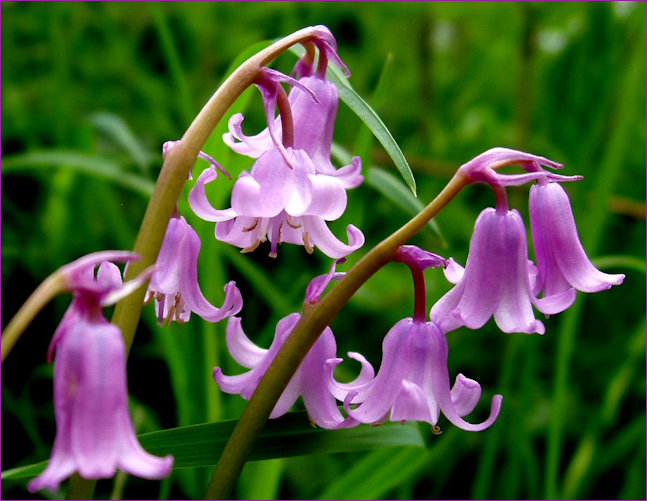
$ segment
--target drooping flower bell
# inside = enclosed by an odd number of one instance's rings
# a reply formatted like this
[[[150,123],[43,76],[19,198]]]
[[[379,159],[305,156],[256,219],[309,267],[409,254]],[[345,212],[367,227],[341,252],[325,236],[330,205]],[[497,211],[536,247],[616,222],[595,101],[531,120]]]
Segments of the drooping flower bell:
[[[137,255],[127,252],[107,251],[88,255],[64,267],[62,271],[68,287],[75,295],[54,335],[48,353],[49,361],[55,355],[54,384],[54,402],[57,430],[50,461],[44,472],[29,483],[28,487],[31,492],[44,488],[56,490],[62,481],[76,471],[85,479],[101,479],[113,477],[117,468],[134,475],[149,479],[159,479],[168,475],[174,462],[171,456],[160,458],[147,453],[138,442],[129,412],[126,373],[126,348],[119,328],[106,321],[101,308],[114,303],[140,286],[151,275],[149,270],[132,281],[122,284],[119,269],[109,261],[129,261],[137,259]],[[101,262],[96,279],[93,269]]]
[[[349,427],[357,425],[356,421],[344,417],[338,409],[329,374],[327,361],[336,357],[336,342],[331,327],[326,327],[299,366],[270,414],[270,418],[277,418],[287,413],[296,401],[301,396],[312,423],[326,429]],[[274,339],[269,349],[262,349],[249,340],[242,329],[240,318],[232,317],[228,322],[226,341],[230,354],[240,365],[251,370],[243,374],[232,376],[225,376],[219,366],[214,368],[214,379],[222,391],[232,394],[239,394],[246,399],[250,399],[263,376],[301,317],[300,313],[292,313],[277,323]],[[324,288],[330,281],[340,277],[332,269],[329,274],[313,279],[306,294],[306,304],[312,304],[318,301]],[[354,354],[356,359],[362,362],[363,369],[357,379],[348,385],[361,386],[373,377],[372,367],[360,354]]]
[[[536,289],[543,291],[544,297],[562,295],[573,288],[585,292],[598,292],[622,283],[625,276],[621,274],[607,274],[600,271],[590,262],[580,242],[568,195],[558,183],[542,181],[530,188],[529,207],[532,235],[538,273]],[[562,309],[569,307],[570,303],[564,302]]]
[[[515,210],[486,208],[480,214],[475,224],[466,265],[464,271],[454,262],[445,276],[457,284],[439,300],[431,309],[431,320],[439,325],[443,331],[448,332],[464,325],[472,329],[479,329],[493,316],[500,329],[504,332],[545,333],[545,328],[541,321],[535,319],[532,306],[534,299],[531,288],[526,233],[521,215]]]
[[[425,421],[436,427],[441,411],[453,425],[468,431],[480,431],[489,427],[498,417],[502,399],[500,395],[493,396],[490,416],[480,424],[467,423],[462,417],[472,412],[481,397],[481,388],[478,382],[459,374],[452,389],[448,371],[448,347],[445,335],[434,322],[419,321],[413,318],[406,318],[397,322],[384,338],[382,362],[378,374],[370,383],[348,392],[344,404],[349,417],[363,423],[378,424],[387,420],[404,422],[408,420]],[[357,404],[353,409],[351,404]]]
[[[174,215],[169,221],[165,237],[156,262],[156,268],[150,280],[146,299],[147,303],[154,299],[159,323],[161,325],[166,321],[167,326],[173,321],[180,323],[187,322],[193,312],[209,322],[217,322],[238,313],[242,307],[242,297],[233,280],[225,285],[225,301],[219,309],[207,301],[202,292],[198,282],[197,269],[201,243],[199,236],[182,216]]]
[[[341,243],[328,228],[325,222],[337,219],[343,214],[347,204],[346,189],[358,186],[362,182],[360,157],[354,158],[351,165],[336,170],[330,160],[334,123],[338,106],[337,88],[324,78],[328,59],[333,59],[344,68],[336,53],[332,36],[327,30],[312,42],[319,48],[320,56],[316,74],[312,74],[314,57],[309,50],[297,66],[297,72],[304,75],[298,80],[264,67],[256,83],[262,94],[268,125],[264,131],[255,136],[246,136],[242,130],[243,115],[234,115],[230,121],[230,132],[224,135],[224,141],[236,151],[257,159],[250,173],[242,172],[233,188],[231,209],[215,210],[207,200],[204,187],[215,175],[215,168],[207,169],[200,177],[189,197],[191,207],[198,216],[206,220],[216,222],[216,238],[242,248],[244,252],[253,251],[261,243],[269,239],[271,243],[270,256],[276,258],[278,243],[285,242],[303,245],[309,253],[316,247],[329,256],[336,259],[347,255],[363,245],[364,236],[353,224],[347,227],[348,244]],[[292,85],[289,98],[281,86],[282,81]],[[277,106],[280,114],[275,118]]]
[[[335,48],[329,44],[320,43],[320,58],[316,71],[314,65],[314,56],[307,52],[297,63],[294,72],[298,76],[297,85],[292,85],[288,97],[294,128],[294,148],[303,150],[311,158],[317,173],[333,176],[340,180],[345,188],[353,188],[362,183],[364,177],[360,175],[361,167],[361,159],[357,156],[353,157],[351,164],[340,168],[335,168],[331,161],[331,152],[335,122],[339,104],[337,87],[325,77],[328,59],[332,59],[349,75],[348,70],[338,57]],[[223,135],[223,140],[235,151],[241,154],[256,158],[274,147],[271,130],[273,127],[275,138],[282,139],[281,118],[270,119],[271,126],[254,136],[246,136],[242,130],[243,115],[239,113],[232,116],[229,122],[229,132]]]
[[[224,210],[215,210],[206,198],[205,185],[216,177],[215,168],[206,169],[199,177],[189,195],[189,201],[194,212],[204,220],[216,222],[216,238],[242,248],[243,253],[252,251],[261,243],[269,239],[271,246],[270,256],[276,257],[279,243],[285,242],[303,245],[310,254],[316,246],[329,257],[340,258],[349,254],[363,245],[365,236],[354,225],[348,225],[347,232],[349,243],[345,244],[338,240],[326,225],[326,221],[337,219],[345,211],[347,198],[344,187],[335,177],[316,174],[309,158],[303,151],[288,148],[286,152],[290,165],[277,149],[270,150],[257,160],[250,174],[243,172],[237,180],[232,193],[232,207]]]
[[[462,417],[472,412],[481,397],[481,388],[478,382],[459,374],[452,389],[448,369],[448,346],[445,334],[435,322],[425,320],[426,313],[424,281],[422,273],[427,266],[446,266],[446,261],[442,258],[413,246],[401,246],[397,260],[404,262],[411,268],[414,278],[416,302],[414,318],[403,318],[388,332],[383,341],[383,355],[379,373],[370,382],[347,389],[344,405],[349,417],[363,423],[380,424],[387,420],[404,422],[408,420],[429,422],[437,432],[437,424],[441,410],[452,424],[469,431],[480,431],[488,427],[497,419],[503,397],[496,395],[492,400],[490,416],[480,424],[467,423]],[[336,384],[331,371],[336,361],[329,361],[330,379]]]

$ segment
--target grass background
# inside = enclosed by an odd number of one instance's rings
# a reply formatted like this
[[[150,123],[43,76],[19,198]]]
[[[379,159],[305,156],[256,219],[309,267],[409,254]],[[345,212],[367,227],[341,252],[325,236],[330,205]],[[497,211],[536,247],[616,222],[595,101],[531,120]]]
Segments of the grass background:
[[[461,372],[480,381],[485,394],[472,419],[483,418],[493,393],[504,394],[503,412],[492,429],[476,434],[454,429],[441,417],[442,436],[429,436],[426,448],[389,448],[367,453],[315,455],[248,463],[236,494],[242,498],[447,498],[573,498],[636,499],[645,497],[645,4],[641,2],[462,3],[458,2],[87,2],[2,2],[2,323],[3,327],[37,284],[59,266],[93,250],[131,247],[161,160],[161,143],[179,138],[240,53],[257,42],[276,38],[311,24],[326,24],[337,37],[340,55],[352,71],[351,84],[374,106],[410,160],[422,203],[430,201],[460,164],[492,146],[526,149],[564,163],[566,174],[583,174],[584,181],[567,185],[585,249],[603,270],[628,274],[623,286],[595,295],[580,294],[573,309],[548,319],[546,336],[502,335],[491,322],[479,331],[460,330],[450,335],[450,374]],[[149,306],[144,315],[129,362],[131,405],[139,432],[238,417],[244,404],[240,398],[221,394],[210,376],[213,365],[223,365],[226,374],[237,371],[224,346],[224,325],[210,325],[196,318],[187,325],[158,329]],[[266,258],[266,247],[244,256],[212,238],[213,226],[190,215],[184,196],[180,208],[203,238],[199,280],[206,296],[218,305],[227,279],[236,279],[244,294],[243,326],[256,343],[269,346],[277,319],[300,308],[307,281],[330,266],[320,253],[309,256],[296,246],[282,245],[277,260]],[[45,363],[45,348],[70,299],[64,296],[51,304],[34,322],[2,368],[2,470],[47,459],[55,432],[52,402],[52,367]],[[377,367],[384,333],[399,319],[412,313],[412,293],[407,268],[394,264],[383,269],[362,288],[332,324],[340,353],[362,351]],[[464,263],[475,218],[494,198],[486,187],[465,189],[437,219],[443,239],[425,230],[412,242]],[[410,216],[367,183],[350,193],[347,214],[332,226],[339,236],[350,221],[364,230],[368,248],[400,226]],[[98,483],[97,497],[201,498],[210,470],[178,470],[162,483],[123,477]],[[366,174],[374,165],[395,172],[388,158],[351,112],[341,104],[334,141],[344,149],[362,155]],[[249,159],[234,156],[220,141],[223,123],[204,148],[235,174],[251,166]],[[246,111],[246,131],[259,130],[264,122],[258,93],[252,89],[236,105]],[[440,272],[428,272],[429,305],[449,289]],[[28,498],[23,482],[2,482],[3,498]],[[510,190],[511,204],[527,216],[527,186]],[[230,184],[217,182],[210,195],[217,206],[227,207]],[[275,66],[289,72],[295,58],[285,54]],[[357,368],[350,362],[342,369],[350,375]]]

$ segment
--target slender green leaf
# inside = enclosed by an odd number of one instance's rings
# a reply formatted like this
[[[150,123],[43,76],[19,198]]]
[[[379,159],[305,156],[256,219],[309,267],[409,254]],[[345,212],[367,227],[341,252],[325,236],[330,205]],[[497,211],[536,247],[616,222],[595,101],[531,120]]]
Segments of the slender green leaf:
[[[356,114],[369,129],[382,145],[394,163],[407,185],[416,197],[416,183],[410,167],[402,151],[390,132],[375,110],[355,91],[341,70],[336,65],[329,65],[327,73],[328,79],[336,85],[338,89],[339,98]],[[304,53],[304,49],[299,46],[291,47],[291,51],[299,57]]]
[[[360,426],[356,428],[336,430],[327,430],[311,427],[306,412],[294,412],[276,420],[270,420],[250,454],[250,460],[261,460],[312,454],[350,452],[397,446],[413,446],[424,447],[424,442],[416,423],[401,424],[397,423],[389,423],[378,427]],[[142,434],[139,438],[142,445],[150,453],[161,456],[171,454],[175,457],[175,468],[189,468],[215,465],[236,423],[235,419],[223,422],[194,425]],[[34,464],[2,472],[2,480],[31,477],[41,472],[48,462]]]
[[[330,66],[327,76],[338,88],[339,97],[362,121],[372,132],[388,153],[407,185],[416,197],[416,183],[410,167],[401,149],[384,123],[375,111],[350,85],[339,69],[334,66]]]
[[[149,166],[155,158],[142,144],[130,128],[123,118],[112,113],[104,112],[98,112],[90,116],[90,122],[96,127],[98,131],[108,137],[128,154],[138,166],[141,169],[142,173],[146,173]],[[158,155],[161,160],[161,148]]]
[[[360,130],[355,141],[353,151],[363,159],[365,160],[363,166],[363,172],[365,176],[369,176],[372,167],[371,160],[371,154],[373,143],[373,135],[370,129],[362,127]],[[375,110],[381,103],[386,94],[386,90],[393,74],[393,56],[390,52],[386,58],[376,85],[369,101]]]
[[[11,156],[3,159],[2,166],[2,175],[33,170],[37,171],[48,168],[66,168],[98,178],[105,179],[148,198],[153,194],[154,182],[146,178],[125,172],[118,163],[102,156],[79,153],[70,151],[53,150],[51,151],[37,151]]]

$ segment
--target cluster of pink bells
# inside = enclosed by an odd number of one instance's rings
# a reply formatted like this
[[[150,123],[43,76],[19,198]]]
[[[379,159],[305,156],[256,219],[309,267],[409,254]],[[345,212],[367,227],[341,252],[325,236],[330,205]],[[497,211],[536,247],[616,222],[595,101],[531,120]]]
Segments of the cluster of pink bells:
[[[359,353],[348,353],[363,366],[353,383],[337,383],[332,372],[343,359],[337,358],[335,336],[327,326],[297,370],[275,406],[270,418],[283,416],[301,396],[313,424],[329,429],[407,420],[425,421],[436,427],[441,411],[451,423],[465,430],[478,431],[489,427],[497,418],[503,397],[493,396],[489,418],[477,425],[464,420],[480,400],[481,386],[459,373],[452,387],[447,367],[448,353],[446,334],[460,327],[479,329],[492,317],[503,332],[544,333],[544,324],[535,318],[533,307],[547,315],[558,314],[573,304],[577,290],[594,293],[621,283],[625,276],[604,274],[591,265],[579,241],[568,196],[559,183],[580,178],[555,175],[541,167],[562,168],[548,159],[509,149],[493,148],[462,166],[459,172],[472,182],[488,182],[496,194],[496,207],[483,210],[476,222],[465,267],[413,246],[402,246],[396,255],[419,279],[427,267],[441,267],[454,287],[432,306],[428,319],[425,312],[400,320],[384,337],[382,362],[377,375],[369,362]],[[80,259],[63,268],[66,283],[74,298],[52,340],[49,357],[55,356],[54,392],[57,432],[48,468],[28,485],[30,490],[58,488],[60,482],[76,471],[88,480],[113,477],[117,468],[144,478],[161,478],[171,472],[173,457],[154,457],[141,448],[129,415],[126,379],[126,352],[120,329],[106,320],[101,308],[114,303],[150,278],[147,301],[154,301],[160,323],[187,322],[193,312],[211,323],[229,318],[225,338],[232,357],[249,372],[227,377],[217,366],[212,375],[222,390],[248,399],[301,316],[294,312],[278,322],[273,343],[267,351],[253,344],[244,333],[238,314],[244,302],[234,282],[225,285],[225,302],[219,309],[208,302],[199,288],[197,270],[201,239],[181,215],[172,217],[154,270],[123,284],[115,262],[128,262],[138,257],[129,252],[103,251]],[[292,78],[265,67],[256,83],[262,94],[269,126],[253,138],[242,133],[242,114],[232,116],[224,141],[235,151],[256,160],[250,172],[242,172],[233,186],[230,209],[217,210],[209,203],[204,188],[223,168],[204,152],[199,155],[212,163],[198,178],[188,198],[195,215],[216,223],[215,238],[251,252],[268,239],[271,256],[276,256],[279,242],[301,245],[311,254],[315,248],[337,261],[365,244],[362,232],[352,224],[347,227],[347,244],[334,237],[326,222],[340,218],[347,206],[346,190],[362,184],[361,163],[357,156],[348,167],[334,168],[330,158],[338,100],[336,87],[325,78],[328,60],[347,70],[336,54],[335,40],[323,26],[314,42],[319,54],[317,65],[310,52],[297,62]],[[519,212],[508,207],[505,186],[534,182],[530,190],[529,211],[535,262],[529,260],[525,225]],[[306,303],[317,303],[329,283],[344,276],[335,270],[336,261],[328,274],[313,279],[306,293]],[[519,163],[526,172],[516,175],[498,174],[497,167]],[[290,113],[285,112],[283,82],[291,86],[287,100]],[[425,304],[424,287],[416,292],[416,304]]]

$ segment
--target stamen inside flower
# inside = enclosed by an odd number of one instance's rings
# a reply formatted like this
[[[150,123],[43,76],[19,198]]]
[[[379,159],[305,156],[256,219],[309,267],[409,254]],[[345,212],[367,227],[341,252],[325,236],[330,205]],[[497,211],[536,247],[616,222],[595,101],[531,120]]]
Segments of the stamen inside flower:
[[[289,215],[287,218],[287,222],[289,226],[295,229],[298,229],[302,227],[302,223],[301,222],[297,223],[292,222],[291,218]]]
[[[246,247],[241,250],[241,253],[247,253],[252,252],[260,245],[261,241],[257,239],[253,244],[247,247]]]
[[[259,220],[257,217],[254,222],[251,226],[243,228],[242,232],[247,232],[251,231],[257,227]]]
[[[312,254],[314,251],[314,249],[309,240],[309,236],[308,232],[304,232],[303,235],[303,240],[304,246],[308,254]]]

